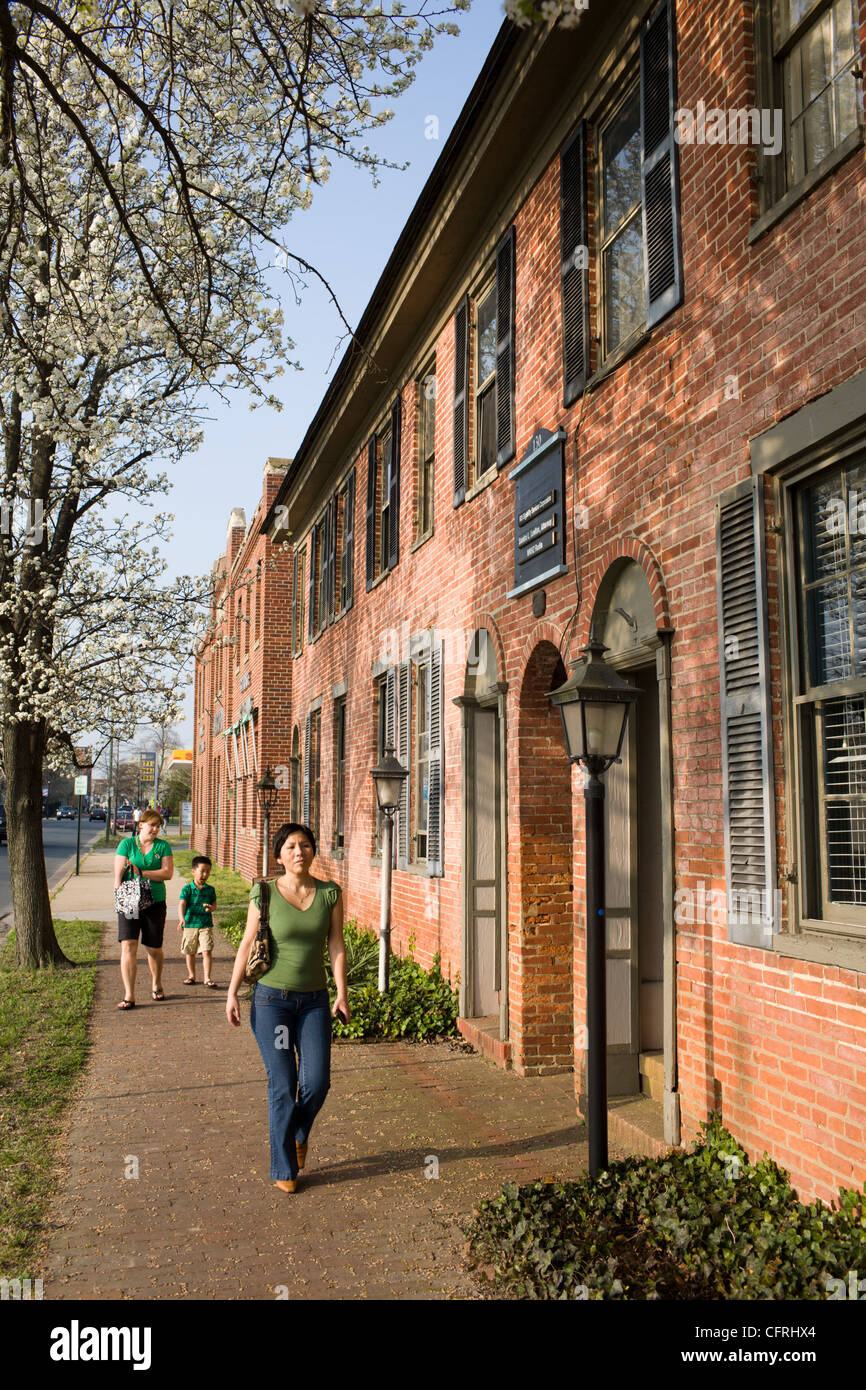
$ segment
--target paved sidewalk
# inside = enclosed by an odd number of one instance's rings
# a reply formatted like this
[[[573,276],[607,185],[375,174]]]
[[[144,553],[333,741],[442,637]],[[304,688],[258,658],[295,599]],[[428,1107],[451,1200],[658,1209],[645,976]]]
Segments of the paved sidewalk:
[[[504,1180],[578,1177],[586,1168],[585,1129],[576,1122],[572,1076],[521,1079],[455,1044],[335,1044],[331,1092],[314,1128],[303,1185],[295,1196],[282,1195],[269,1181],[266,1080],[244,1004],[242,1029],[229,1029],[223,1007],[234,951],[221,937],[215,955],[216,990],[180,985],[185,973],[170,906],[167,929],[166,1002],[151,1002],[148,967],[139,964],[138,1008],[125,1013],[114,1008],[121,996],[116,932],[106,925],[98,974],[90,1059],[64,1138],[65,1174],[50,1216],[50,1234],[41,1271],[46,1299],[474,1298],[477,1291],[461,1263],[462,1219],[482,1196],[495,1194]],[[64,888],[55,909],[60,917],[72,906]]]

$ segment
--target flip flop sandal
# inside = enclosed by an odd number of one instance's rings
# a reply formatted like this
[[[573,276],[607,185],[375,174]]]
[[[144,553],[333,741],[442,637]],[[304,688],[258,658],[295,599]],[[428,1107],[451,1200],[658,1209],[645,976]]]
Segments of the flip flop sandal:
[[[213,980],[204,981],[205,985],[210,988],[216,988],[217,986],[216,982],[212,981]]]
[[[157,1001],[163,1001],[165,997],[164,991],[161,989],[157,991],[152,991],[152,998]]]
[[[136,1006],[135,1001],[124,1000],[116,1006],[121,1010],[125,1010],[134,1009]]]
[[[181,983],[186,986],[196,985],[199,982],[194,978],[188,978]]]

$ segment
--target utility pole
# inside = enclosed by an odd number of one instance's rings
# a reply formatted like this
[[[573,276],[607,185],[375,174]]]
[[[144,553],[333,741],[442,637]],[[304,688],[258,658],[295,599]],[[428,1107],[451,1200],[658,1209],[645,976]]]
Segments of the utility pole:
[[[113,772],[113,723],[110,729],[109,756],[109,763],[107,789],[107,809],[105,839],[106,844],[109,844],[111,826],[113,799],[112,794],[113,788],[112,784]]]

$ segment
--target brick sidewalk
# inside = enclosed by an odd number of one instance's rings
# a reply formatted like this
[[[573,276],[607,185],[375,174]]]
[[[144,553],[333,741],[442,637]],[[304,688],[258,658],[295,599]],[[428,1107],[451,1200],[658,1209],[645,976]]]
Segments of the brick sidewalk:
[[[121,993],[115,930],[107,926],[98,973],[90,1058],[61,1148],[66,1170],[52,1210],[42,1272],[45,1299],[274,1298],[282,1284],[291,1298],[473,1298],[476,1289],[460,1264],[461,1219],[483,1195],[494,1194],[504,1180],[578,1177],[586,1168],[585,1130],[576,1123],[571,1075],[522,1079],[450,1044],[337,1044],[333,1050],[332,1089],[313,1131],[305,1178],[298,1194],[285,1197],[269,1183],[266,1078],[243,1004],[241,1030],[230,1030],[223,1007],[234,952],[221,938],[213,971],[222,988],[181,987],[185,971],[172,921],[168,921],[164,1003],[151,1002],[148,967],[140,961],[136,1011],[115,1010]],[[425,1177],[425,1158],[438,1158],[439,1179]],[[137,1158],[139,1178],[124,1176]]]

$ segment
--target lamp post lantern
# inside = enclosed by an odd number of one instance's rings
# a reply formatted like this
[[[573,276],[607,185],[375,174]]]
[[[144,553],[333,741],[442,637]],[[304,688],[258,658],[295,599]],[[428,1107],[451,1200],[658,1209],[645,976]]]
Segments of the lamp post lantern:
[[[606,649],[592,631],[582,659],[572,664],[572,676],[549,696],[561,714],[569,760],[584,765],[587,774],[584,789],[586,816],[586,954],[588,1059],[587,1064],[587,1110],[590,1176],[595,1179],[608,1163],[607,1125],[606,1028],[606,947],[604,846],[604,785],[600,775],[620,759],[630,707],[640,693],[603,660]]]
[[[264,833],[262,877],[267,878],[270,831],[270,813],[276,800],[278,788],[268,765],[261,781],[257,783],[255,789],[263,815]]]
[[[390,921],[393,817],[400,802],[402,787],[409,773],[395,758],[393,746],[389,745],[385,748],[381,761],[371,772],[375,785],[379,809],[383,816],[382,875],[379,950],[379,970],[378,987],[380,994],[387,992],[389,985]]]

